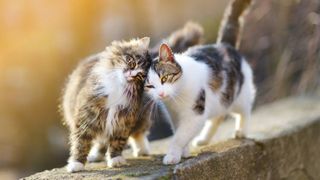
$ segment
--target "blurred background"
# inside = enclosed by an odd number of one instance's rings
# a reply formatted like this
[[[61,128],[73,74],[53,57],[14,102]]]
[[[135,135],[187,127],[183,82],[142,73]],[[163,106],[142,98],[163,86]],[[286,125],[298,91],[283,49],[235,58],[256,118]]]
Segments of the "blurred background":
[[[220,21],[228,1],[214,0],[132,0],[128,1],[110,0],[98,0],[94,1],[80,0],[60,0],[50,1],[28,0],[24,1],[14,0],[0,0],[0,175],[0,179],[14,179],[43,170],[65,165],[68,156],[67,133],[66,127],[62,126],[61,117],[58,111],[59,99],[67,76],[81,59],[103,50],[112,40],[128,39],[136,37],[150,36],[153,45],[173,31],[183,26],[187,21],[192,20],[201,24],[204,28],[206,42],[211,43],[215,41]],[[250,12],[247,17],[240,50],[245,55],[255,71],[255,79],[258,89],[257,106],[289,96],[305,94],[320,94],[320,0],[256,0]]]

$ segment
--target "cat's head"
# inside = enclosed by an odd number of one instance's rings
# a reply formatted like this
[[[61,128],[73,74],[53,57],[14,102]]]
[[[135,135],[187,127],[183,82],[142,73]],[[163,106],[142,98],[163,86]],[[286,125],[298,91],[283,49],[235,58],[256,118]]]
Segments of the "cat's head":
[[[157,100],[161,99],[162,100],[166,100],[166,99],[175,97],[179,89],[179,85],[182,74],[182,69],[176,60],[174,55],[172,51],[168,45],[162,44],[159,49],[159,57],[154,60],[149,71],[148,77],[147,81],[145,85],[145,90],[153,99]]]
[[[111,45],[106,48],[108,59],[110,59],[111,65],[114,70],[121,71],[124,78],[128,83],[137,82],[144,82],[147,76],[149,68],[151,64],[151,59],[148,50],[150,41],[150,37],[146,37],[139,39],[134,39],[130,41],[113,41]]]

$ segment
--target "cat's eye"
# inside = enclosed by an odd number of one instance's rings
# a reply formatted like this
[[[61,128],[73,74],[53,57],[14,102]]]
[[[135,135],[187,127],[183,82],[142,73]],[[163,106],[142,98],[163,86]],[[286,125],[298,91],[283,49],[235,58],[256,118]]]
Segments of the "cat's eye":
[[[161,84],[163,84],[167,81],[168,77],[168,75],[166,75],[162,77],[161,80]]]
[[[133,57],[129,55],[125,55],[125,59],[128,63],[129,62],[133,61]]]
[[[143,57],[140,55],[136,55],[137,60],[138,59],[141,59]]]
[[[133,61],[129,61],[128,65],[130,69],[134,69],[136,66],[136,62],[132,60]]]
[[[147,85],[144,87],[151,89],[152,88],[156,88],[154,86],[150,84],[151,85]]]

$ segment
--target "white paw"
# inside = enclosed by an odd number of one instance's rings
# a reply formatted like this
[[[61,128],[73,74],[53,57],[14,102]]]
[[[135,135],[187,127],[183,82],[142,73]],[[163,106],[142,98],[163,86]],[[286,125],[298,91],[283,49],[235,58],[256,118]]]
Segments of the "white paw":
[[[181,158],[181,157],[180,155],[168,154],[163,158],[163,164],[168,165],[172,164],[176,164],[180,162]]]
[[[133,156],[136,157],[142,156],[146,156],[150,154],[149,151],[150,150],[146,148],[144,149],[137,149],[133,150]]]
[[[127,163],[125,159],[123,158],[125,157],[119,156],[112,158],[107,160],[107,163],[108,167],[119,167],[123,165],[126,165]]]
[[[190,153],[189,148],[185,148],[183,151],[182,156],[183,158],[187,158],[191,156]]]
[[[71,173],[76,172],[83,170],[84,170],[84,164],[80,162],[76,161],[71,161],[71,163],[70,161],[66,167],[67,171]]]
[[[96,154],[92,153],[90,154],[89,154],[87,158],[88,162],[91,162],[89,163],[94,162],[99,162],[103,160],[104,159],[104,155],[100,153],[94,153]]]

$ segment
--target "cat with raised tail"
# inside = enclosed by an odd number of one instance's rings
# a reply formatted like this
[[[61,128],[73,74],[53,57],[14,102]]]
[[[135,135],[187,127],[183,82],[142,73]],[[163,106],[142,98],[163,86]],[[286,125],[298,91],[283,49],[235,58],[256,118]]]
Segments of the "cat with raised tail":
[[[233,0],[229,5],[219,35],[217,44],[200,45],[190,48],[185,52],[181,54],[174,54],[168,45],[162,44],[159,49],[159,57],[154,60],[149,71],[147,82],[145,86],[146,92],[155,100],[162,101],[168,110],[172,120],[172,125],[175,132],[166,155],[163,160],[163,164],[175,164],[180,162],[182,156],[188,156],[188,144],[204,127],[203,134],[199,141],[199,144],[207,144],[215,132],[217,126],[224,118],[228,113],[235,113],[241,115],[236,119],[235,128],[235,138],[241,138],[245,136],[245,124],[246,120],[250,119],[252,107],[255,96],[255,87],[253,81],[252,69],[241,54],[235,49],[235,45],[238,44],[240,27],[239,19],[243,12],[250,4],[250,0]]]

